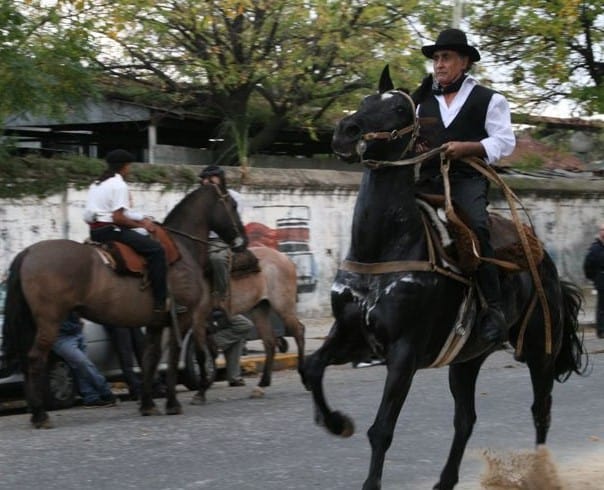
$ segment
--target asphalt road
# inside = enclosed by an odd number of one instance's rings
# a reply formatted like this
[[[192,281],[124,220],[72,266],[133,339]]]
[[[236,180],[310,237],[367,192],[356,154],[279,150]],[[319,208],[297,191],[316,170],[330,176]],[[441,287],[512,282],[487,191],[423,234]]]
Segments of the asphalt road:
[[[115,407],[100,409],[73,408],[50,414],[56,426],[53,430],[32,430],[27,413],[0,416],[0,489],[146,489],[150,490],[203,489],[237,490],[252,489],[359,489],[366,476],[370,449],[365,433],[372,422],[380,398],[385,372],[384,366],[359,369],[344,366],[328,368],[325,383],[330,405],[353,416],[357,431],[350,439],[338,439],[314,425],[310,395],[304,390],[295,371],[274,372],[273,385],[262,400],[248,398],[255,380],[248,377],[248,387],[230,388],[223,382],[216,383],[209,393],[206,406],[188,405],[192,392],[179,392],[186,413],[181,416],[139,417],[136,402],[124,402]],[[412,490],[432,488],[443,465],[452,435],[452,401],[447,388],[447,369],[419,371],[397,426],[393,443],[387,455],[382,488]],[[532,395],[528,370],[505,352],[497,352],[487,362],[480,375],[477,393],[478,420],[462,466],[460,489],[477,490],[484,465],[482,450],[532,450],[534,437],[530,409]],[[604,341],[597,340],[590,331],[586,336],[591,353],[592,373],[587,377],[573,377],[564,384],[555,384],[552,427],[547,445],[561,467],[604,458]]]

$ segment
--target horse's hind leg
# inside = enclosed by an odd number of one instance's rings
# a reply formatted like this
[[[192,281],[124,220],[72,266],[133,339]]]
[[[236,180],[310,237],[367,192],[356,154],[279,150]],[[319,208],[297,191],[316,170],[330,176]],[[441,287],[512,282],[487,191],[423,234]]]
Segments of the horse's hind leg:
[[[533,392],[533,403],[531,408],[536,434],[536,445],[545,444],[551,421],[552,392],[554,379],[554,373],[553,356],[546,356],[544,352],[540,354],[527,356],[527,363],[531,377]]]
[[[286,328],[286,332],[294,337],[297,347],[297,354],[298,358],[297,365],[297,370],[301,377],[303,383],[304,385],[303,371],[305,351],[305,326],[297,317],[293,311],[288,314],[279,314]]]
[[[36,428],[53,428],[44,406],[45,395],[48,390],[48,381],[47,377],[46,364],[50,348],[46,349],[39,348],[37,340],[28,355],[27,364],[27,370],[25,378],[25,393],[27,402],[32,414],[31,417],[31,423]]]
[[[475,390],[478,373],[487,355],[459,364],[454,364],[449,367],[449,386],[455,402],[454,426],[455,430],[454,436],[447,461],[441,473],[439,482],[432,488],[442,490],[453,489],[459,479],[459,470],[462,458],[468,441],[472,433],[476,419],[475,404]]]
[[[146,342],[143,360],[143,387],[141,396],[140,413],[145,416],[152,415],[157,415],[160,413],[155,404],[152,397],[153,388],[152,388],[154,376],[161,357],[161,340],[163,327],[147,327],[146,334]]]
[[[168,368],[166,380],[166,386],[167,390],[166,399],[166,415],[178,415],[183,413],[182,407],[176,396],[176,389],[178,374],[178,361],[180,352],[174,328],[170,327],[169,343],[169,351]]]
[[[262,396],[264,387],[270,386],[276,346],[275,337],[269,317],[270,308],[267,303],[262,303],[252,310],[250,316],[256,327],[259,336],[262,340],[265,351],[265,360],[262,374],[260,380],[254,393],[257,396]]]
[[[37,321],[37,332],[34,338],[34,342],[32,347],[27,354],[27,359],[24,360],[27,367],[25,385],[25,392],[28,405],[31,412],[31,422],[35,428],[51,428],[52,425],[44,406],[48,392],[47,360],[58,333],[59,320],[54,320],[55,317],[60,318],[60,314],[56,314],[42,317],[38,314]]]

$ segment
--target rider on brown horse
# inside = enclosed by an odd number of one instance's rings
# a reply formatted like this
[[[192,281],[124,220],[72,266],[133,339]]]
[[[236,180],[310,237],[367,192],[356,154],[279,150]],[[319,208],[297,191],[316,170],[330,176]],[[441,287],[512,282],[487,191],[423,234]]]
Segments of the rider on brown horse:
[[[156,226],[152,220],[142,214],[131,209],[131,202],[130,193],[125,179],[135,158],[130,152],[120,149],[109,152],[106,156],[107,169],[90,187],[84,217],[90,228],[90,238],[96,242],[105,243],[111,241],[121,242],[129,246],[146,259],[153,297],[154,322],[161,323],[165,321],[167,290],[166,280],[167,268],[165,252],[159,241],[152,239],[148,234],[154,232]]]

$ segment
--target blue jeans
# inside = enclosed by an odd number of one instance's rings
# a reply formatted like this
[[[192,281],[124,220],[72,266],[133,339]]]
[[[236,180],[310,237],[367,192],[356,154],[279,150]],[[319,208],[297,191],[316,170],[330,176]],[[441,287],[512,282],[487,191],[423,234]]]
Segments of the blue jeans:
[[[96,401],[103,397],[111,396],[111,389],[105,378],[86,354],[86,346],[83,334],[80,332],[75,334],[65,335],[59,335],[53,346],[52,350],[69,364],[73,371],[76,382],[84,403],[88,403]]]

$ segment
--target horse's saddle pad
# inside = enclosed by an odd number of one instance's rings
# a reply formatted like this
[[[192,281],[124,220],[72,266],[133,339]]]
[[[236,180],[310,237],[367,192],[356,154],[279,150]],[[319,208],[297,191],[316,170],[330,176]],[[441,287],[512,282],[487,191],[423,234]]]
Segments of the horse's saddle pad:
[[[118,273],[130,273],[138,275],[144,274],[146,267],[146,261],[144,257],[139,254],[129,246],[123,243],[115,241],[111,241],[102,245],[101,249],[110,255],[112,260],[111,265]],[[160,226],[156,224],[156,230],[153,234],[163,247],[166,255],[167,264],[172,264],[180,258],[180,253],[176,245],[168,233]]]
[[[241,252],[233,253],[231,264],[231,277],[236,278],[244,277],[249,274],[260,272],[260,268],[258,258],[248,249]]]
[[[517,229],[513,221],[495,213],[489,213],[489,222],[492,246],[497,260],[507,262],[517,267],[507,267],[503,264],[498,264],[505,270],[513,271],[529,269],[528,260]],[[454,212],[447,212],[447,221],[442,222],[454,239],[454,245],[457,264],[463,272],[474,272],[480,263],[473,249],[480,254],[479,243],[474,233],[469,227],[467,219],[462,210],[454,206]],[[528,241],[530,251],[536,264],[540,263],[544,255],[543,245],[530,227],[523,223],[522,226]],[[417,197],[435,209],[440,208],[445,208],[445,200],[443,195],[435,195],[421,194]]]

